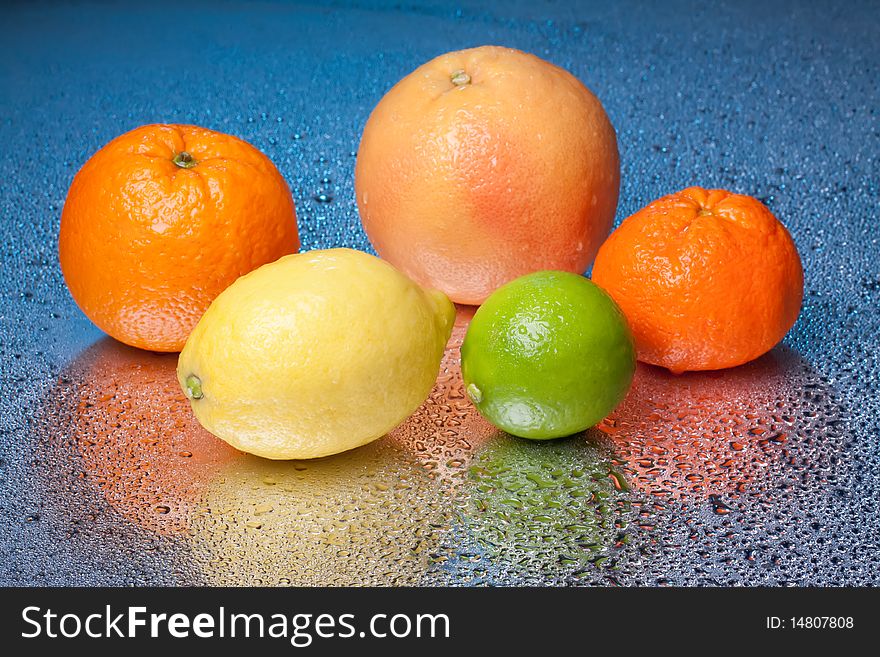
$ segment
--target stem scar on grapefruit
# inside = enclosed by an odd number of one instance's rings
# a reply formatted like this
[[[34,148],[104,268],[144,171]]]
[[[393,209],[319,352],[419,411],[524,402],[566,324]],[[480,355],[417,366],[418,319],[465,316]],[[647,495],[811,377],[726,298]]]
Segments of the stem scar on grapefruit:
[[[59,239],[59,257],[64,278],[76,303],[99,328],[118,340],[131,346],[162,352],[180,351],[193,327],[215,297],[241,275],[300,249],[294,204],[286,182],[272,162],[253,146],[235,137],[190,125],[146,125],[119,136],[92,156],[74,178],[63,209]]]
[[[600,248],[592,272],[592,279],[611,295],[626,315],[634,336],[639,360],[666,368],[674,372],[722,369],[741,365],[766,353],[782,340],[798,317],[803,295],[803,269],[797,249],[788,231],[762,203],[751,197],[724,191],[692,187],[657,200],[623,221]]]
[[[455,303],[480,304],[497,288],[522,275],[541,270],[562,270],[580,274],[588,268],[613,222],[618,197],[620,166],[615,132],[598,98],[570,73],[535,56],[509,48],[488,46],[444,54],[418,68],[394,86],[376,106],[365,126],[357,158],[355,177],[356,197],[364,229],[377,252],[423,286],[443,290]]]

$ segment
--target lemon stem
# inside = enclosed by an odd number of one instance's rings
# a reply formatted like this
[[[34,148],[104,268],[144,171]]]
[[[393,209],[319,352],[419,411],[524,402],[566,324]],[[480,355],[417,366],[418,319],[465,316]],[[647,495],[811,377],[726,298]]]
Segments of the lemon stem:
[[[185,383],[185,388],[186,394],[189,399],[201,399],[203,396],[202,383],[199,377],[193,374],[186,378]]]
[[[182,152],[177,153],[172,160],[173,163],[179,167],[184,168],[191,168],[196,166],[197,162],[193,156],[189,153],[185,151],[180,151]]]
[[[478,404],[482,401],[483,397],[482,391],[480,389],[476,384],[470,383],[467,387],[466,391],[468,396],[474,404]]]
[[[453,72],[450,78],[451,82],[457,86],[460,87],[471,83],[471,78],[462,68]]]

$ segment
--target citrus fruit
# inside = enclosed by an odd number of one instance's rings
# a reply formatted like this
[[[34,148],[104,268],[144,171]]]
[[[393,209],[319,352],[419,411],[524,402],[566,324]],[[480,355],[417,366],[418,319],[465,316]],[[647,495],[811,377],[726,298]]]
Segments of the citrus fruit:
[[[530,54],[507,48],[488,46],[444,54],[418,68],[392,88],[377,105],[366,123],[358,152],[355,175],[356,198],[364,228],[377,253],[422,285],[443,290],[455,303],[478,304],[502,284],[532,271],[554,269],[584,273],[611,227],[618,199],[619,161],[615,132],[599,100],[570,73]]]
[[[787,230],[761,202],[748,196],[693,187],[655,201],[622,222],[599,250],[591,278],[614,298],[629,319],[640,360],[667,368],[673,372],[721,369],[743,364],[767,352],[781,340],[797,320],[803,296],[803,270],[796,247]]]
[[[606,293],[582,276],[566,272],[548,271],[526,275],[503,286],[490,296],[474,315],[461,348],[462,372],[466,393],[482,415],[496,426],[511,434],[525,438],[544,439],[567,436],[587,429],[610,413],[627,393],[635,368],[634,348],[625,317]]]
[[[285,180],[267,157],[241,139],[202,128],[183,125],[147,125],[117,137],[91,157],[73,179],[62,213],[59,241],[60,265],[72,296],[84,313],[101,329],[118,340],[135,347],[164,352],[179,351],[193,327],[215,296],[242,274],[300,248],[293,201]]]
[[[455,316],[454,306],[441,292],[423,290],[389,264],[373,256],[349,249],[331,249],[283,257],[237,280],[215,299],[191,334],[178,360],[178,378],[202,427],[241,450],[272,459],[301,459],[319,457],[347,450],[379,438],[403,421],[425,400],[434,383]]]

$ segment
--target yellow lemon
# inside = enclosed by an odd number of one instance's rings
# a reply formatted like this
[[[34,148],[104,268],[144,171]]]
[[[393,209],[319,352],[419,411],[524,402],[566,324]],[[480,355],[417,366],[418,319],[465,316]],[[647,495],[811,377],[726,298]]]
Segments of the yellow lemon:
[[[320,457],[348,450],[379,438],[407,418],[426,398],[434,383],[455,316],[454,305],[440,292],[424,290],[388,264],[373,256],[349,249],[333,249],[286,256],[237,280],[214,300],[191,334],[179,358],[177,375],[198,420],[207,430],[242,451],[273,459],[303,459]]]

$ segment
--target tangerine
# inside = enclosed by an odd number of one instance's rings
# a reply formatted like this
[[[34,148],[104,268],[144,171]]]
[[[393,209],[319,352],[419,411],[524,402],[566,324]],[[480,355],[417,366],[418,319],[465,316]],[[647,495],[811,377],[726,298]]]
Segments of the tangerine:
[[[624,220],[600,248],[592,272],[592,280],[608,292],[627,316],[636,344],[638,359],[679,373],[692,370],[713,370],[737,366],[761,356],[779,343],[798,318],[803,294],[803,271],[799,254],[788,231],[760,200],[726,191],[690,187],[680,192],[663,197]]]

